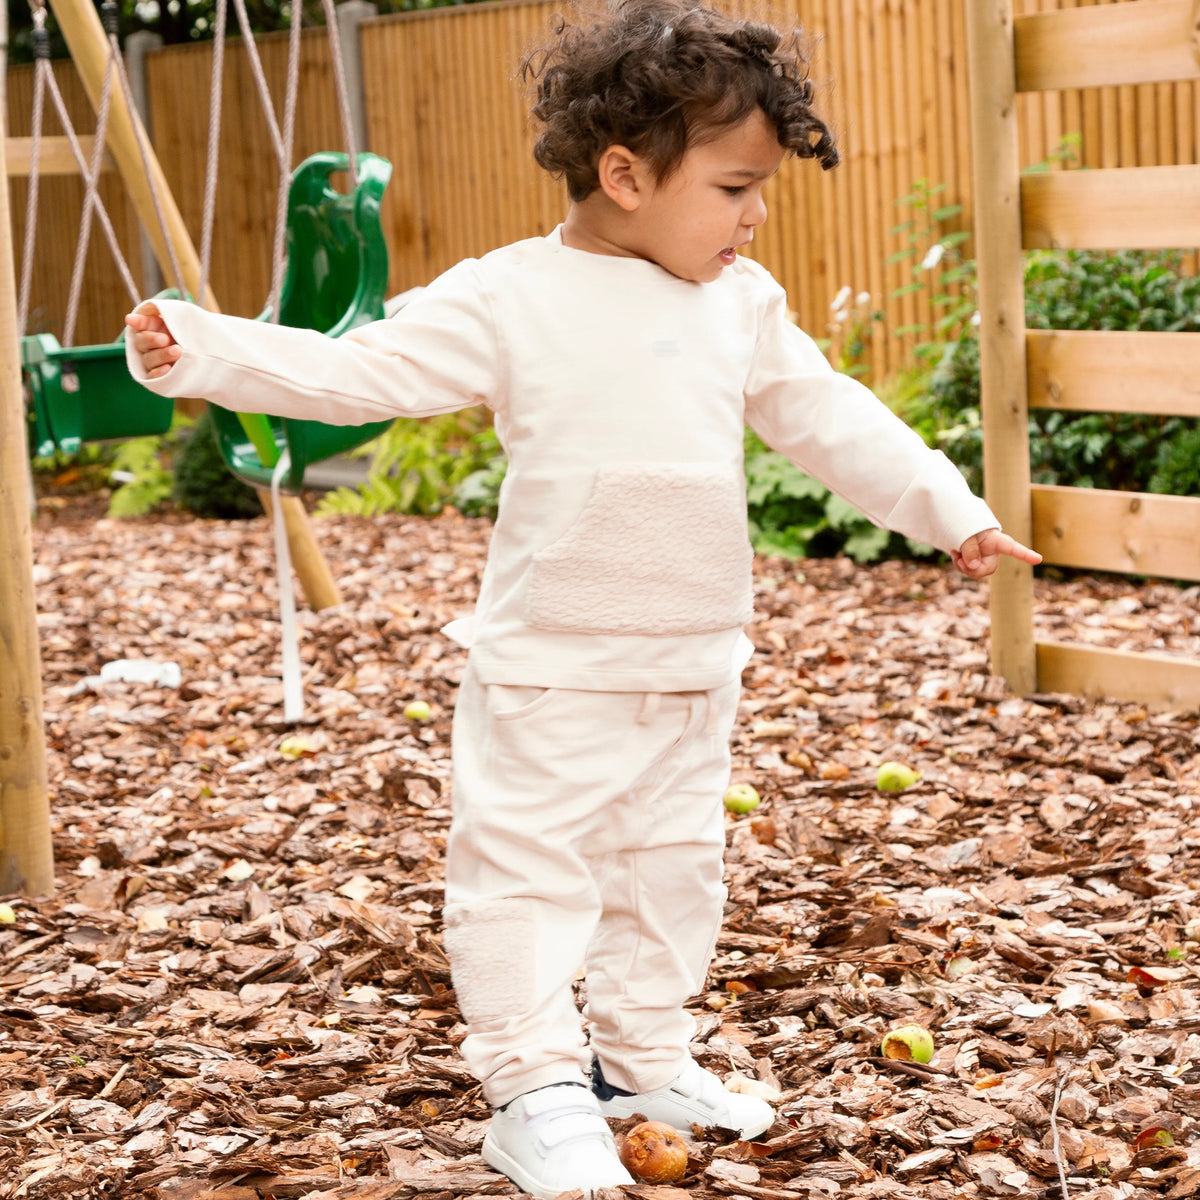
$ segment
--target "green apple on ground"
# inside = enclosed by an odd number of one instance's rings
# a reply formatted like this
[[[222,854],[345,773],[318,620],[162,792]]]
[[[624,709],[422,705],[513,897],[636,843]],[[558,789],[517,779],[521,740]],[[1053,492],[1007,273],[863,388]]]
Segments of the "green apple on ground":
[[[896,1060],[929,1063],[932,1059],[934,1051],[934,1043],[931,1033],[921,1025],[909,1024],[889,1031],[883,1038],[880,1049],[883,1057]]]
[[[431,719],[432,711],[429,704],[422,700],[414,700],[407,704],[403,711],[404,718],[414,721],[421,722]]]
[[[920,780],[921,774],[904,764],[896,761],[887,761],[879,765],[876,786],[879,791],[890,792],[902,792]]]
[[[723,801],[724,806],[729,812],[737,814],[745,814],[757,808],[760,802],[760,796],[754,787],[748,784],[741,783],[731,785],[724,794]]]

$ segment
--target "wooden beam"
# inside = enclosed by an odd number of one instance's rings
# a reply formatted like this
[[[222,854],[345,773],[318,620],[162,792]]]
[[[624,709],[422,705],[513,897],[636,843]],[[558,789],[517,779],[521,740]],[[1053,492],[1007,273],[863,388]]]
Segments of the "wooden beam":
[[[1194,709],[1200,706],[1200,664],[1193,660],[1152,653],[1141,653],[1039,641],[1036,648],[1040,690],[1090,696],[1105,696],[1162,709]]]
[[[1023,267],[1020,252],[1020,161],[1012,63],[1012,0],[966,3],[972,143],[988,152],[972,154],[975,234],[979,287],[981,373],[986,499],[1008,533],[1028,545],[1031,533]],[[1032,569],[1007,557],[990,581],[991,646],[992,668],[1019,695],[1037,690],[1032,628]]]
[[[42,699],[39,641],[34,593],[26,423],[17,326],[17,305],[8,186],[0,186],[0,893],[24,892],[34,895],[50,894],[54,885]],[[7,178],[6,145],[0,138],[0,180]]]
[[[171,279],[172,270],[166,238],[174,247],[187,291],[194,296],[200,292],[200,264],[198,255],[155,154],[148,146],[149,173],[144,166],[138,142],[146,137],[138,114],[127,104],[122,88],[113,88],[106,140],[128,193],[166,278]],[[51,0],[51,6],[81,79],[94,108],[99,106],[110,47],[92,0]],[[340,603],[340,593],[329,567],[323,557],[301,500],[286,495],[281,501],[296,573],[310,606],[317,611]],[[154,203],[155,192],[165,216],[166,239],[156,216]],[[205,286],[205,307],[216,312],[218,308],[210,287]],[[270,497],[260,491],[266,509]]]
[[[1026,337],[1029,404],[1032,408],[1080,411],[1142,413],[1169,416],[1200,416],[1200,333],[1102,331],[1027,330]]]
[[[1193,247],[1200,244],[1200,165],[1182,165],[1062,171],[1025,175],[1021,181],[1021,210],[1024,248],[1143,249]]]
[[[41,137],[39,156],[39,173],[43,176],[80,175],[79,168],[66,136]],[[7,142],[7,177],[28,177],[31,171],[32,151],[32,137],[8,137]],[[82,135],[77,138],[86,162],[90,164],[94,143],[93,135]],[[101,172],[107,172],[116,168],[111,156],[106,153],[101,164]]]
[[[1200,497],[1166,495],[1059,486],[1037,485],[1032,488],[1033,545],[1049,563],[1085,569],[1200,581],[1200,541],[1195,534],[1200,521]]]
[[[1195,52],[1194,0],[1158,0],[1140,5],[1119,4],[1037,13],[1017,18],[1014,25],[1016,87],[1019,92],[1128,85],[1200,78],[1200,59]]]

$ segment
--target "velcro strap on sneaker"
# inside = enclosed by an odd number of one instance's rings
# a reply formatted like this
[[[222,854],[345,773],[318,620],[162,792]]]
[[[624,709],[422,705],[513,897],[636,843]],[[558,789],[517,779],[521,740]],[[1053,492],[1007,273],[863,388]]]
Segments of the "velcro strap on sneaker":
[[[568,1110],[549,1115],[536,1123],[536,1133],[539,1140],[546,1149],[550,1150],[573,1141],[596,1139],[609,1139],[611,1135],[606,1122],[597,1114],[584,1110]]]

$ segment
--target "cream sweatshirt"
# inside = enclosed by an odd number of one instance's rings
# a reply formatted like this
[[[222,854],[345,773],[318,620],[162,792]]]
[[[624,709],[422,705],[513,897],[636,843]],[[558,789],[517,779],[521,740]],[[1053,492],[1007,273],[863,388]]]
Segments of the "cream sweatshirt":
[[[355,425],[388,417],[433,415],[480,403],[490,406],[509,463],[475,615],[446,629],[467,646],[482,682],[617,691],[676,691],[715,688],[735,678],[745,660],[743,626],[753,615],[743,458],[743,423],[878,524],[948,551],[998,522],[945,456],[931,449],[864,386],[834,371],[814,343],[789,320],[783,289],[757,263],[741,257],[713,283],[687,283],[647,260],[599,255],[565,247],[559,230],[455,265],[396,315],[331,340],[318,333],[214,314],[182,302],[155,301],[183,354],[166,376],[151,381],[131,350],[129,369],[148,389],[174,396],[200,396],[229,409]]]

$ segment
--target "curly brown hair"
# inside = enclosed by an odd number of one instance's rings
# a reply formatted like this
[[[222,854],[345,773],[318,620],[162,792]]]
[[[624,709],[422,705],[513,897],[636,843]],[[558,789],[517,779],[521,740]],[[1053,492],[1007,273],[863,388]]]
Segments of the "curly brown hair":
[[[532,116],[544,126],[533,147],[536,161],[556,178],[565,178],[572,201],[583,200],[598,187],[597,163],[609,145],[622,145],[647,159],[660,181],[679,166],[687,149],[709,139],[761,109],[774,126],[781,146],[798,157],[817,159],[825,170],[840,160],[829,128],[815,115],[803,36],[797,29],[785,35],[771,25],[732,18],[718,11],[673,0],[625,0],[583,25],[556,18],[553,41],[524,55],[520,72],[526,84],[537,84]]]

